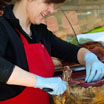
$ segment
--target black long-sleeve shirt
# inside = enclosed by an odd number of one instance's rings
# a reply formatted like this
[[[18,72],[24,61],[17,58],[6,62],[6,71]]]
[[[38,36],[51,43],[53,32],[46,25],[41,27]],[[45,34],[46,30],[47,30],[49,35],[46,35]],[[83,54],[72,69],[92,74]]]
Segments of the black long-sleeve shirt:
[[[4,20],[0,18],[0,101],[3,100],[5,100],[13,97],[17,95],[23,91],[25,87],[22,86],[8,85],[6,83],[10,76],[12,72],[15,65],[17,65],[25,70],[29,71],[27,62],[24,49],[23,46],[23,44],[18,33],[16,31],[17,28],[24,36],[30,44],[33,43],[37,43],[41,42],[46,48],[50,56],[52,56],[65,60],[65,61],[78,62],[77,57],[77,53],[80,48],[79,46],[73,45],[62,40],[58,38],[51,32],[47,29],[46,25],[42,24],[38,25],[33,25],[32,23],[31,27],[32,35],[32,39],[25,33],[19,23],[19,21],[14,15],[12,11],[13,5],[8,5],[4,10],[4,12],[3,19],[4,17],[7,22],[4,22]],[[6,26],[5,28],[3,25],[4,23]]]

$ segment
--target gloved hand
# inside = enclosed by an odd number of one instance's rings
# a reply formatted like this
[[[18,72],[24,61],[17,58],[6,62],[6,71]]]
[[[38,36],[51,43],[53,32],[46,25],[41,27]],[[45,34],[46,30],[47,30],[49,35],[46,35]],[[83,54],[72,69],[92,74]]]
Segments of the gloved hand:
[[[60,79],[62,78],[58,77],[46,78],[41,77],[37,75],[36,76],[36,80],[37,78],[34,88],[40,88],[41,89],[46,88],[50,88],[54,90],[52,92],[48,92],[49,94],[54,95],[58,95],[63,94],[66,89],[66,82]]]
[[[98,59],[96,55],[91,52],[87,52],[84,57],[84,59],[86,63],[86,76],[85,81],[89,82],[94,81],[101,80],[104,75],[104,64]]]

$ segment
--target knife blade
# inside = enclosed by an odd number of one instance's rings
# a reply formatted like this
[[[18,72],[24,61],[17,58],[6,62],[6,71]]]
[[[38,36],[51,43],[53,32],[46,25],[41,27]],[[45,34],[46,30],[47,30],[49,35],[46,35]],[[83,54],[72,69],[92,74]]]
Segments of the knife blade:
[[[74,68],[73,67],[72,72],[82,71],[86,70],[85,66],[82,67]]]

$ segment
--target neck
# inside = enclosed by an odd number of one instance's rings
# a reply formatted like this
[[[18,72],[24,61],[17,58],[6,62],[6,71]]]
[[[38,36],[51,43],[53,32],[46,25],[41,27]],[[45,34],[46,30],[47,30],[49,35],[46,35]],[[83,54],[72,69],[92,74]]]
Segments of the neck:
[[[19,21],[22,28],[28,35],[31,35],[30,26],[32,24],[29,22],[27,15],[26,15],[26,5],[24,5],[24,4],[27,4],[21,1],[21,3],[20,2],[18,2],[14,5],[13,12],[16,18],[18,18],[19,19]],[[23,0],[24,1],[24,0]],[[23,3],[24,3],[24,4]],[[24,5],[24,6],[23,5]]]

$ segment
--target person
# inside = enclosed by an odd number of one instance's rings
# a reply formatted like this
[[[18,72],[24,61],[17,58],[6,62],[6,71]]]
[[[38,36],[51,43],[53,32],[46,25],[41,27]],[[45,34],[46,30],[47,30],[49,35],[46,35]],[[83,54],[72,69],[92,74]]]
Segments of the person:
[[[16,0],[15,4],[13,5],[9,5],[5,7],[3,16],[0,17],[0,104],[49,104],[49,95],[59,95],[64,93],[66,89],[66,82],[61,79],[62,78],[57,77],[53,77],[54,71],[54,66],[52,61],[51,56],[55,57],[71,62],[76,62],[85,65],[86,63],[86,79],[84,79],[88,82],[99,80],[103,78],[104,72],[104,64],[98,60],[97,56],[88,50],[82,47],[74,45],[58,38],[50,31],[47,28],[47,26],[41,23],[45,16],[49,14],[54,12],[54,5],[60,3],[64,2],[66,0]]]

